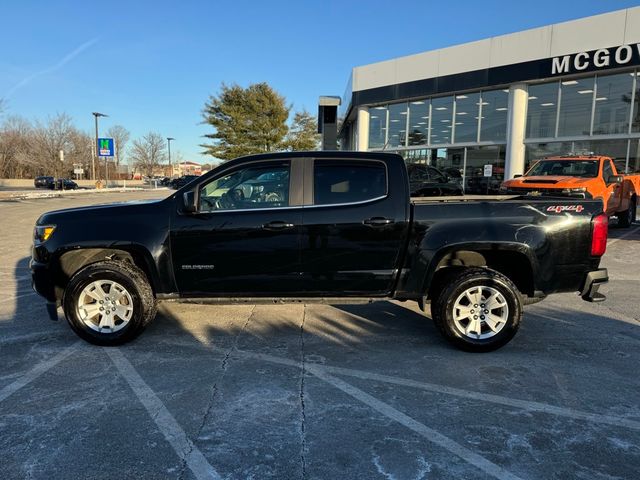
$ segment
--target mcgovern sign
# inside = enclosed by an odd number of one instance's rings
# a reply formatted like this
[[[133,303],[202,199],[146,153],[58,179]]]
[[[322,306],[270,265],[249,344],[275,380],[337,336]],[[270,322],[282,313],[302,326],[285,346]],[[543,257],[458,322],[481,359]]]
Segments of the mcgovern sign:
[[[629,69],[640,66],[640,42],[589,51],[525,61],[512,64],[495,66],[466,72],[409,81],[393,85],[388,85],[352,92],[351,108],[374,103],[394,102],[402,99],[423,97],[473,89],[487,89],[521,82],[538,81],[555,77],[601,72],[621,68]]]
[[[632,65],[640,63],[640,44],[634,44],[630,45],[622,45],[617,47],[605,48],[587,52],[587,51],[569,55],[559,56],[552,58],[551,75],[555,75],[577,73],[584,71],[590,71],[601,69],[620,67],[627,65]]]

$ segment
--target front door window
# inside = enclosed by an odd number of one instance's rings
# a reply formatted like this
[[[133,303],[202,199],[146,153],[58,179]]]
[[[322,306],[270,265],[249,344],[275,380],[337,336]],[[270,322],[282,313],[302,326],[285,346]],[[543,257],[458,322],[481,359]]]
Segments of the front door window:
[[[289,161],[276,164],[256,165],[238,169],[215,179],[201,187],[199,198],[199,212],[206,212],[289,207],[289,174],[290,170]]]

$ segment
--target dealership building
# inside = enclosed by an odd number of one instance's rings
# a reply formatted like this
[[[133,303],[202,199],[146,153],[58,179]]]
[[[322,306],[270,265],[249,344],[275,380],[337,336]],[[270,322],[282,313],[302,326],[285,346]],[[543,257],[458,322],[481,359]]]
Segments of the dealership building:
[[[346,92],[337,111],[338,141],[343,150],[398,152],[409,162],[430,164],[459,176],[468,193],[481,193],[495,188],[503,180],[523,173],[535,159],[558,154],[594,153],[613,157],[619,169],[640,171],[640,7],[627,9],[389,60],[353,68]],[[320,122],[331,122],[331,115],[324,114]],[[485,183],[476,180],[484,176]]]

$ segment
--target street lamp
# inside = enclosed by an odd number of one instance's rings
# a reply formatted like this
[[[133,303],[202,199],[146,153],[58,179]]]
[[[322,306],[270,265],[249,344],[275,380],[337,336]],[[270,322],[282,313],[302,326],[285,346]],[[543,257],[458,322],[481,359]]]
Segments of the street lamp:
[[[98,112],[92,112],[92,114],[95,118],[95,158],[92,162],[92,175],[94,182],[96,178],[95,175],[95,161],[99,160],[98,131],[98,117],[107,117],[108,115]],[[105,168],[106,166],[106,160],[105,162]],[[106,176],[106,169],[105,174]]]
[[[170,168],[170,175],[173,176],[173,168],[171,160],[171,150],[170,146],[172,141],[176,139],[172,137],[167,137],[168,147],[168,160]]]

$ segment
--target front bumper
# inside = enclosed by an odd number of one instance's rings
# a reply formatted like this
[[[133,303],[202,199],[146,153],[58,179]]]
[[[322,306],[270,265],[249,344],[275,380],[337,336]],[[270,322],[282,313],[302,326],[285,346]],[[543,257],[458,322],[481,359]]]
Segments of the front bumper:
[[[31,272],[32,282],[32,287],[34,291],[45,298],[48,302],[56,302],[56,299],[54,282],[47,264],[36,261],[32,258],[29,264]]]
[[[594,271],[588,272],[586,278],[580,291],[580,294],[583,300],[591,302],[603,302],[606,298],[604,295],[598,292],[600,285],[608,282],[608,273],[606,268],[602,268]]]

